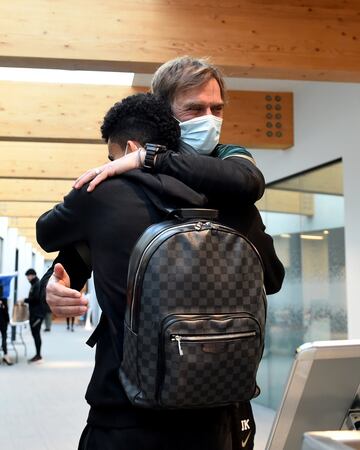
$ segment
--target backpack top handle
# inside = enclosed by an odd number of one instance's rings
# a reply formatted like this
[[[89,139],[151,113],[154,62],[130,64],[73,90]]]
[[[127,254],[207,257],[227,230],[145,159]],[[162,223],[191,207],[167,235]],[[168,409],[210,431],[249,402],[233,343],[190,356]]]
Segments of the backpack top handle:
[[[215,209],[195,208],[181,208],[179,209],[168,209],[168,219],[174,218],[185,219],[201,219],[216,220],[218,217],[219,211]]]

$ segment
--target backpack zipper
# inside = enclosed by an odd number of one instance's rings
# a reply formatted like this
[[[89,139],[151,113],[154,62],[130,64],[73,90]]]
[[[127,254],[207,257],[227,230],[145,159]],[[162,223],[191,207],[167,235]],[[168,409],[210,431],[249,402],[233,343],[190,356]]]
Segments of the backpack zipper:
[[[178,346],[179,355],[183,357],[182,343],[196,343],[219,342],[223,342],[245,338],[254,337],[257,335],[256,331],[252,331],[248,332],[240,332],[224,334],[210,335],[170,335],[170,341],[176,341]]]

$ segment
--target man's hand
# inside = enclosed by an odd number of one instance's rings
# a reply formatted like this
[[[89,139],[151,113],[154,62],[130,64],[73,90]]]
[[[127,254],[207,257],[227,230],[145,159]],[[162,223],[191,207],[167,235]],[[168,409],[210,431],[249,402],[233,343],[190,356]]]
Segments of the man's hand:
[[[80,189],[85,184],[90,181],[87,191],[90,192],[94,190],[96,186],[109,177],[113,177],[134,169],[141,168],[145,155],[145,150],[141,148],[138,150],[130,153],[118,159],[93,169],[87,171],[79,177],[78,177],[73,186],[76,189]]]
[[[46,300],[50,307],[52,312],[57,316],[62,317],[82,316],[87,310],[88,300],[78,291],[70,288],[70,279],[62,264],[58,263],[54,267],[54,271],[48,282],[46,289]]]

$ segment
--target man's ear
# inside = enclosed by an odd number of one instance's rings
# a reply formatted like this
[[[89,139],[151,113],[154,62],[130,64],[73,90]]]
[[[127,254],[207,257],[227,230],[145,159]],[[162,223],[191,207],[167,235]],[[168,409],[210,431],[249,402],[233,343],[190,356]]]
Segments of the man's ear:
[[[128,140],[127,143],[128,149],[128,153],[136,151],[142,146],[138,141],[132,140]]]

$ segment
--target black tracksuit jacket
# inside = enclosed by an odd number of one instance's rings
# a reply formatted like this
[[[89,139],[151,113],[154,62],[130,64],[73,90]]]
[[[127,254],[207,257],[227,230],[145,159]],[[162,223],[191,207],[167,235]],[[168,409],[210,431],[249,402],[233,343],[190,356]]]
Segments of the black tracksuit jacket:
[[[229,169],[224,178],[215,182],[219,168],[215,158],[201,156],[201,162],[210,178],[213,173],[214,183],[206,183],[205,178],[201,177],[196,180],[198,192],[204,192],[212,200],[207,202],[207,197],[194,191],[173,177],[147,173],[139,170],[105,181],[89,194],[84,186],[80,191],[73,190],[65,197],[64,202],[40,217],[37,223],[37,238],[40,245],[48,252],[62,250],[54,263],[61,262],[69,274],[73,288],[80,289],[91,274],[72,245],[78,241],[86,241],[91,250],[91,260],[97,297],[108,326],[104,326],[97,342],[95,368],[86,393],[86,398],[91,407],[88,420],[91,425],[110,427],[128,427],[145,420],[169,417],[169,412],[142,411],[131,406],[123,390],[118,377],[118,370],[122,358],[123,336],[123,323],[126,301],[126,287],[128,263],[131,251],[137,239],[150,224],[164,220],[163,207],[221,207],[221,220],[244,233],[257,247],[265,265],[265,283],[268,294],[280,290],[285,270],[276,255],[271,237],[266,234],[258,210],[244,198],[249,198],[247,191],[243,196],[233,188],[232,181],[236,177],[235,183],[253,183],[254,201],[262,190],[262,177],[252,163],[242,158],[232,158],[224,162]],[[176,163],[172,164],[168,159],[166,164],[168,172],[182,171],[181,157],[176,157]],[[52,271],[51,267],[41,282],[44,289]],[[196,415],[206,421],[206,411]],[[208,414],[218,414],[212,410]]]
[[[29,315],[31,321],[37,318],[44,318],[45,314],[45,303],[42,298],[40,290],[40,281],[37,276],[30,281],[31,287],[29,291],[28,298],[25,299],[25,301],[29,306]]]

